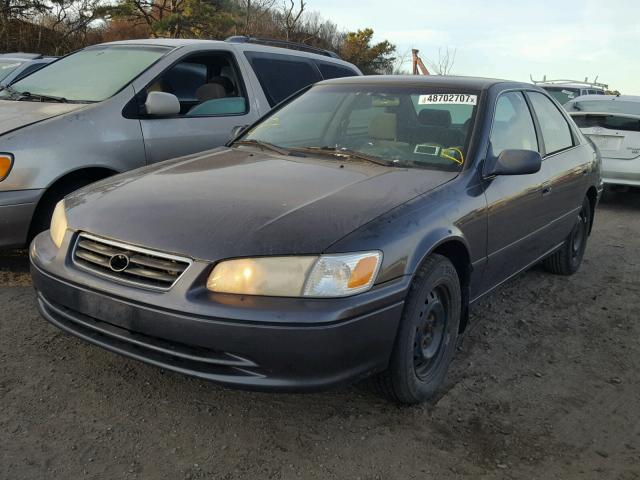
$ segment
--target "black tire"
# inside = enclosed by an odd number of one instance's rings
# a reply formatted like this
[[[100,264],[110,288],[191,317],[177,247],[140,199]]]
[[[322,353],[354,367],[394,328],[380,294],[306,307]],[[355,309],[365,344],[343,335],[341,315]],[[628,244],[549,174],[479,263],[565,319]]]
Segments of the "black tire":
[[[373,382],[378,392],[393,401],[404,404],[415,404],[425,401],[435,394],[443,382],[456,348],[456,341],[460,323],[462,298],[460,283],[456,270],[452,263],[444,256],[433,254],[427,258],[415,276],[406,298],[405,305],[388,369],[374,377]]]
[[[577,272],[582,262],[588,239],[591,223],[591,207],[589,199],[586,196],[583,202],[582,207],[578,214],[575,224],[571,232],[564,242],[561,248],[544,260],[544,266],[549,272],[560,275],[571,275]]]

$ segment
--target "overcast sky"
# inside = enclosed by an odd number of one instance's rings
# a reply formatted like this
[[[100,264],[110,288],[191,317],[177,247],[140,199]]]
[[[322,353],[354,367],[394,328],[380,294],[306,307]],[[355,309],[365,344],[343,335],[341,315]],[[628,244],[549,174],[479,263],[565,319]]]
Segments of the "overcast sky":
[[[399,53],[408,52],[412,47],[420,49],[421,57],[437,57],[438,47],[448,46],[458,49],[453,74],[483,76],[528,81],[531,73],[536,80],[546,74],[548,78],[593,79],[597,74],[600,81],[627,94],[640,94],[640,0],[611,0],[607,1],[577,0],[494,0],[490,1],[474,0],[308,0],[308,8],[319,11],[322,16],[349,30],[367,27],[374,28],[377,40],[386,39],[397,45]]]

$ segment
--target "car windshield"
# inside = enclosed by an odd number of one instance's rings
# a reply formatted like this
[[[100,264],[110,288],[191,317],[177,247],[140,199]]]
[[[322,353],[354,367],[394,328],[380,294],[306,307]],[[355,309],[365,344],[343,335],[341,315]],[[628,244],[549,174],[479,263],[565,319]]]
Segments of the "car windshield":
[[[168,47],[131,45],[111,45],[92,47],[77,52],[48,65],[12,85],[12,90],[0,92],[0,98],[10,99],[35,98],[40,96],[61,98],[69,101],[94,102],[105,100],[116,93],[168,51]],[[16,96],[27,91],[28,95]]]
[[[560,86],[556,87],[549,87],[545,86],[544,89],[555,99],[562,105],[577,97],[581,95],[581,90],[578,88],[564,87]]]
[[[16,60],[0,60],[0,81],[2,80],[23,63],[23,62]]]
[[[254,143],[301,153],[333,156],[356,161],[369,160],[398,167],[439,169],[457,171],[463,168],[480,92],[451,88],[344,85],[318,85],[274,112],[238,140],[239,144]]]
[[[593,100],[579,100],[572,102],[567,106],[567,110],[576,112],[607,113],[618,113],[634,115],[640,115],[640,101],[633,102],[631,101],[619,100],[615,97],[611,97],[611,99]]]

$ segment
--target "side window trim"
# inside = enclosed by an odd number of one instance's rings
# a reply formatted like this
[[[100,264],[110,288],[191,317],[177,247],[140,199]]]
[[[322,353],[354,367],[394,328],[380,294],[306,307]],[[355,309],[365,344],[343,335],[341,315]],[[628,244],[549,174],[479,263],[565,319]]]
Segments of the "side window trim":
[[[511,93],[519,93],[523,96],[525,103],[529,106],[528,100],[523,89],[513,88],[511,89],[503,90],[497,95],[494,102],[493,101],[491,116],[491,126],[489,130],[488,137],[487,148],[485,154],[485,159],[489,159],[489,154],[493,147],[491,141],[495,124],[496,113],[497,107],[498,102],[501,96]],[[534,126],[534,132],[535,132],[538,145],[540,145],[538,134],[536,128],[536,124],[531,111],[530,113],[531,119]],[[483,175],[485,174],[486,162],[487,161],[483,162],[482,171]]]
[[[530,98],[528,94],[529,90],[522,90],[521,93],[522,93],[528,108],[533,121],[537,139],[539,152],[543,160],[547,155],[546,147],[542,133],[542,130],[539,121],[539,119],[534,109]]]
[[[522,91],[529,106],[536,128],[537,134],[541,140],[544,150],[544,154],[541,150],[542,161],[546,159],[567,151],[580,145],[579,138],[573,127],[571,122],[567,119],[567,115],[557,106],[555,101],[546,92],[541,92],[537,90],[529,89],[524,91]],[[546,147],[539,122],[537,114],[534,109],[529,94],[532,92],[544,95],[553,105],[563,118],[566,123],[570,133],[572,142],[570,146],[551,153],[547,153]]]
[[[138,112],[134,118],[139,119],[150,120],[155,119],[159,120],[166,119],[199,119],[237,117],[250,115],[252,106],[249,97],[245,79],[242,70],[239,65],[235,51],[219,48],[217,49],[197,50],[186,53],[177,59],[146,83],[142,90],[135,95],[132,101],[138,106],[138,109],[143,106],[142,100],[145,96],[146,89],[156,81],[163,75],[177,65],[186,61],[190,58],[208,55],[219,54],[227,56],[231,63],[236,73],[238,81],[238,86],[246,101],[246,108],[243,113],[204,115],[187,115],[189,114],[158,117],[148,116]]]

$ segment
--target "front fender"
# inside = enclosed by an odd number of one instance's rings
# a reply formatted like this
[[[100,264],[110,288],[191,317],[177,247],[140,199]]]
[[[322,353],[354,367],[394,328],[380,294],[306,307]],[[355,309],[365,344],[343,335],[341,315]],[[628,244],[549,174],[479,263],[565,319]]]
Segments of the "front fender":
[[[487,225],[485,197],[476,184],[469,186],[468,180],[461,176],[426,194],[422,195],[390,211],[356,230],[330,247],[326,253],[334,253],[371,250],[383,250],[383,263],[376,283],[383,283],[402,276],[412,275],[428,255],[445,242],[453,240],[462,244],[467,251],[471,265],[480,265],[486,258]]]
[[[0,190],[46,189],[58,179],[74,171],[95,167],[106,168],[112,171],[124,171],[145,165],[144,146],[139,121],[124,119],[121,113],[121,104],[131,93],[131,86],[101,103],[88,105],[78,110],[54,117],[20,128],[0,137],[0,151],[13,153],[14,157],[14,165],[10,174],[0,185]]]

